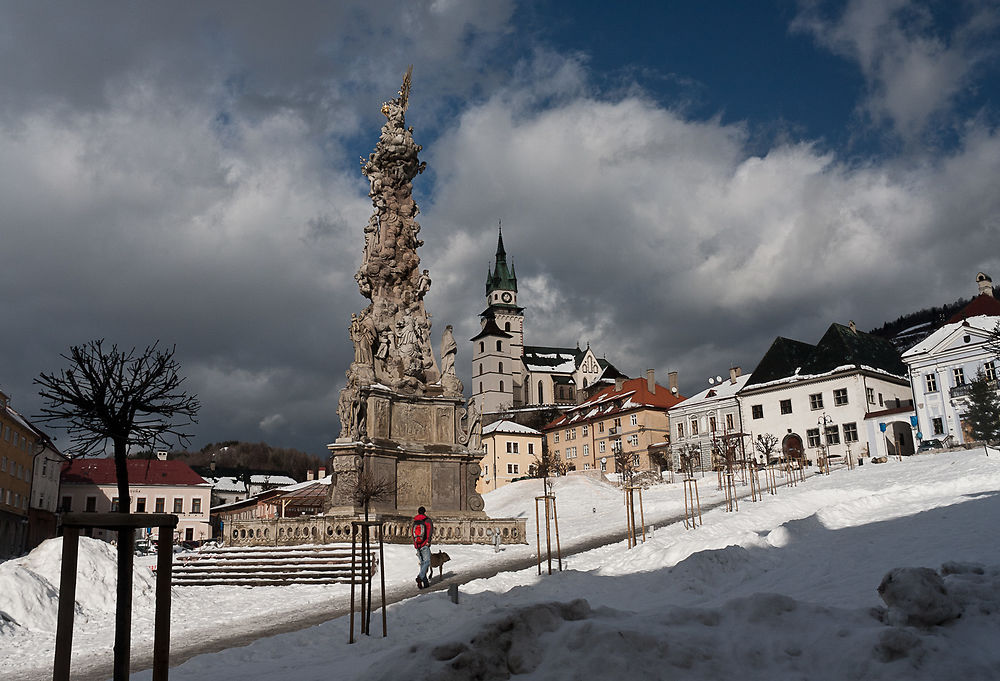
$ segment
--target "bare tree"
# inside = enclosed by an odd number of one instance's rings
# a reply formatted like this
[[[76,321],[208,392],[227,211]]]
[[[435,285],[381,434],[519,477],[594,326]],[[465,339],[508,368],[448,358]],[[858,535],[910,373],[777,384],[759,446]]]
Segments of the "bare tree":
[[[764,433],[758,435],[754,443],[754,448],[763,458],[763,463],[766,465],[770,463],[771,454],[776,450],[778,443],[778,439],[775,435],[768,433]]]
[[[67,430],[75,443],[66,451],[76,455],[103,452],[110,440],[114,453],[120,513],[129,514],[130,508],[127,456],[130,446],[153,448],[158,444],[168,445],[168,438],[175,438],[183,444],[189,436],[180,429],[197,422],[198,400],[181,389],[183,378],[178,375],[179,364],[174,358],[175,348],[160,349],[156,342],[140,353],[134,348],[128,352],[120,351],[116,345],[106,348],[100,339],[71,347],[69,355],[60,355],[71,364],[57,373],[42,373],[34,382],[40,386],[39,393],[46,402],[37,418]],[[120,530],[118,540],[118,567],[114,664],[116,679],[127,676],[131,645],[130,618],[132,600],[133,530]]]
[[[161,350],[156,342],[139,354],[135,349],[120,352],[116,344],[107,349],[100,339],[71,347],[69,355],[60,355],[71,363],[69,368],[50,374],[42,373],[34,382],[40,386],[39,394],[47,403],[36,418],[67,430],[75,443],[67,450],[70,454],[83,455],[103,452],[110,440],[115,458],[120,512],[129,513],[129,493],[126,455],[132,445],[153,449],[157,444],[169,445],[172,439],[184,444],[190,436],[181,429],[198,422],[196,417],[200,404],[196,397],[180,390],[184,379],[178,374],[179,364],[174,358],[175,347]]]
[[[394,479],[378,475],[371,466],[362,465],[351,493],[352,500],[357,504],[363,506],[365,522],[369,521],[369,511],[371,503],[393,498],[396,494],[405,489],[405,483],[397,483]]]
[[[616,472],[620,474],[623,487],[630,485],[633,477],[637,471],[634,460],[634,456],[630,453],[623,451],[621,447],[616,445],[613,449],[615,468]]]

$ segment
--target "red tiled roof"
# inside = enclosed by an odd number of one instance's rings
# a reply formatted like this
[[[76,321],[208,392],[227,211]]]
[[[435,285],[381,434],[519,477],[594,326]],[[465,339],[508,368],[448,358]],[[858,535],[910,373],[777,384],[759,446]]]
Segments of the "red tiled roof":
[[[655,394],[647,390],[647,378],[641,377],[624,381],[621,391],[614,384],[606,387],[584,402],[574,407],[546,426],[543,430],[559,427],[570,423],[586,420],[582,418],[593,409],[610,405],[620,399],[634,404],[626,407],[603,410],[599,417],[603,418],[610,414],[627,412],[639,408],[668,409],[683,401],[686,397],[671,393],[669,389],[657,384]]]
[[[974,298],[971,302],[946,321],[946,324],[958,322],[974,316],[1000,316],[1000,300],[988,294],[980,294]]]
[[[197,485],[208,484],[202,477],[198,475],[184,462],[175,460],[137,459],[129,459],[127,463],[129,485]],[[110,458],[90,459],[76,459],[64,464],[61,475],[62,483],[117,484],[114,458]]]

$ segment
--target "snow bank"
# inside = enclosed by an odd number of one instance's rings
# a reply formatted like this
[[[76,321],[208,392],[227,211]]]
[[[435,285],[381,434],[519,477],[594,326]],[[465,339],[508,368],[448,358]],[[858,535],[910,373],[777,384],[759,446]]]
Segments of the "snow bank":
[[[0,564],[0,613],[4,613],[17,629],[54,633],[56,625],[62,552],[62,537],[46,540],[26,556]],[[106,542],[86,537],[79,537],[75,625],[83,626],[92,621],[103,625],[114,612],[117,581],[117,548]],[[141,566],[134,569],[133,584],[133,609],[144,611],[152,608],[155,602],[155,579],[149,569]]]

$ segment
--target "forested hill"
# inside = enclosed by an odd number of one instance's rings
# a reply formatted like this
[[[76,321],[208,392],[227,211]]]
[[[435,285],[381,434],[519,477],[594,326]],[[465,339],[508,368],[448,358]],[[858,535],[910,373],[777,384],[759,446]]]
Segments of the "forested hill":
[[[273,447],[263,442],[253,443],[234,441],[228,441],[217,443],[210,443],[197,452],[175,451],[170,453],[169,458],[181,460],[191,466],[208,466],[214,460],[218,469],[248,469],[254,472],[284,473],[299,481],[305,481],[307,469],[315,471],[319,466],[325,466],[327,457],[310,454],[291,448]]]
[[[953,315],[971,302],[971,298],[961,298],[953,302],[939,306],[926,308],[900,316],[895,320],[869,331],[874,335],[891,340],[898,350],[902,352],[924,339],[934,331],[939,328]],[[1000,287],[994,287],[994,296],[1000,298]]]

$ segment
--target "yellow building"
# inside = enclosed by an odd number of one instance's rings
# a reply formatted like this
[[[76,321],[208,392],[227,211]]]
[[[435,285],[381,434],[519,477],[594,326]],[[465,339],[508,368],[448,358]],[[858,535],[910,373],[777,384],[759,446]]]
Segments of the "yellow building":
[[[655,383],[653,373],[649,371],[646,378],[617,380],[615,385],[603,389],[591,398],[569,410],[543,429],[548,450],[554,458],[570,470],[598,470],[609,473],[616,472],[615,457],[619,451],[628,457],[633,470],[660,470],[650,459],[650,448],[658,449],[669,437],[668,410],[683,400],[673,384],[669,389]]]
[[[480,494],[497,489],[517,478],[528,476],[530,467],[541,457],[543,437],[541,431],[507,420],[501,420],[489,424],[482,429],[481,444],[484,455],[480,462],[481,470],[475,491]]]
[[[38,438],[34,428],[10,406],[6,395],[0,392],[0,480],[0,559],[19,555],[27,551],[29,507],[33,469],[34,446]]]

